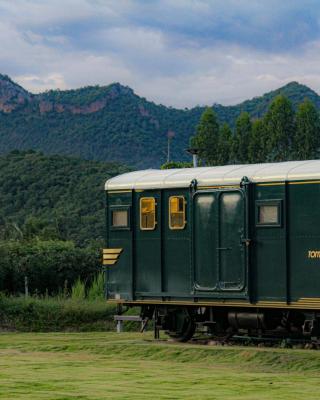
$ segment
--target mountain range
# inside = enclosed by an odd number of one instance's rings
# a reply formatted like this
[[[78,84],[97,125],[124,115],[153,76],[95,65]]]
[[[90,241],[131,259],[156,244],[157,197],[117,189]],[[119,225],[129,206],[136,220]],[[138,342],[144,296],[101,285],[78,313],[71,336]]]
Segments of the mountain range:
[[[105,86],[93,86],[72,90],[52,90],[38,94],[32,94],[5,75],[0,75],[0,153],[5,154],[14,149],[25,150],[29,149],[38,150],[48,154],[59,154],[75,156],[90,160],[113,161],[124,163],[134,168],[158,167],[166,161],[168,131],[173,132],[174,136],[171,142],[171,159],[177,161],[185,161],[190,159],[185,150],[188,146],[204,108],[199,106],[189,109],[177,109],[157,104],[135,94],[131,88],[115,83]],[[320,109],[320,96],[310,88],[293,81],[283,87],[233,106],[225,106],[218,104],[212,105],[221,123],[226,122],[233,126],[236,119],[242,111],[246,111],[254,118],[259,118],[265,113],[274,97],[280,94],[287,96],[295,107],[307,97]]]

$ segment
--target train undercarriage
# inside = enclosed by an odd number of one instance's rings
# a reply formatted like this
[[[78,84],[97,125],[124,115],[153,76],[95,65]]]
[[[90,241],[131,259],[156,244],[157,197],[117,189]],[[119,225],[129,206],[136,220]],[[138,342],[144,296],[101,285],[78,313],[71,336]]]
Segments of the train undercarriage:
[[[216,307],[173,306],[161,305],[146,305],[141,308],[141,318],[144,322],[142,327],[146,327],[149,320],[154,322],[155,337],[158,338],[160,329],[164,331],[174,340],[180,342],[187,342],[194,336],[197,331],[211,338],[216,338],[220,340],[227,340],[235,336],[287,339],[307,340],[317,342],[320,340],[320,313],[308,310],[282,309],[259,309]]]

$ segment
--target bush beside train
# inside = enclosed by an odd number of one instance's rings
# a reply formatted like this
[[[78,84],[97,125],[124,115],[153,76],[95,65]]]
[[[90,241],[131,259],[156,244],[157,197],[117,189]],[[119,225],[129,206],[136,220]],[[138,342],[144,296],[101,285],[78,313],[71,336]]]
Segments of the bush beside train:
[[[176,340],[186,341],[192,337],[197,327],[201,327],[214,336],[231,336],[235,334],[252,334],[274,336],[320,338],[320,160],[310,161],[165,170],[149,170],[132,172],[115,177],[106,182],[106,247],[103,251],[103,264],[106,268],[106,294],[108,301],[129,307],[141,306],[141,315],[144,320],[154,319],[157,328],[166,330]]]

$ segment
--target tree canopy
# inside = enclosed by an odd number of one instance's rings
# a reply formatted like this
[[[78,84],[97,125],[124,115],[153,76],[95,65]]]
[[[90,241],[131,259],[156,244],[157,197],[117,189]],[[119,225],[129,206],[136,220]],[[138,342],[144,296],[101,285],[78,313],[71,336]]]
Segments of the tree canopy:
[[[191,140],[191,146],[198,149],[199,153],[200,160],[205,160],[208,165],[216,165],[218,157],[219,151],[219,126],[217,118],[215,112],[210,108],[206,108],[206,109],[201,116],[200,121],[198,125],[196,130],[196,134]]]
[[[66,156],[46,156],[38,152],[30,151],[14,151],[0,158],[0,239],[31,239],[35,237],[46,240],[50,239],[71,240],[82,247],[94,242],[103,243],[105,226],[104,197],[104,181],[113,176],[129,170],[125,167],[118,164],[88,161]]]
[[[302,160],[309,158],[319,158],[320,136],[320,125],[319,114],[315,106],[310,100],[306,99],[304,102],[299,105],[296,115],[296,128],[294,138],[294,142],[293,151],[295,159]]]
[[[301,160],[319,158],[320,153],[320,119],[318,110],[308,98],[299,104],[296,112],[289,98],[279,94],[271,103],[265,115],[261,118],[252,119],[248,112],[242,112],[236,120],[233,132],[229,125],[225,123],[219,125],[215,113],[210,109],[205,110],[201,117],[194,136],[191,143],[200,149],[200,156],[205,165],[220,165],[234,163],[253,163],[285,161],[296,159]]]

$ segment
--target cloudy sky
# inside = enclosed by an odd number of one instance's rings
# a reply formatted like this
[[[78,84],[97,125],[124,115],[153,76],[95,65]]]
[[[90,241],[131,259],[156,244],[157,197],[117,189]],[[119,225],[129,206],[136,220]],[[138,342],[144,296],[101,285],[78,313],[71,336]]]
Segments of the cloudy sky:
[[[293,80],[306,84],[320,93],[320,0],[106,0],[0,0],[0,73],[7,74],[33,93],[53,88],[66,89],[95,84],[106,85],[116,81],[133,88],[137,94],[156,102],[181,108],[213,103],[234,104],[278,87]]]

